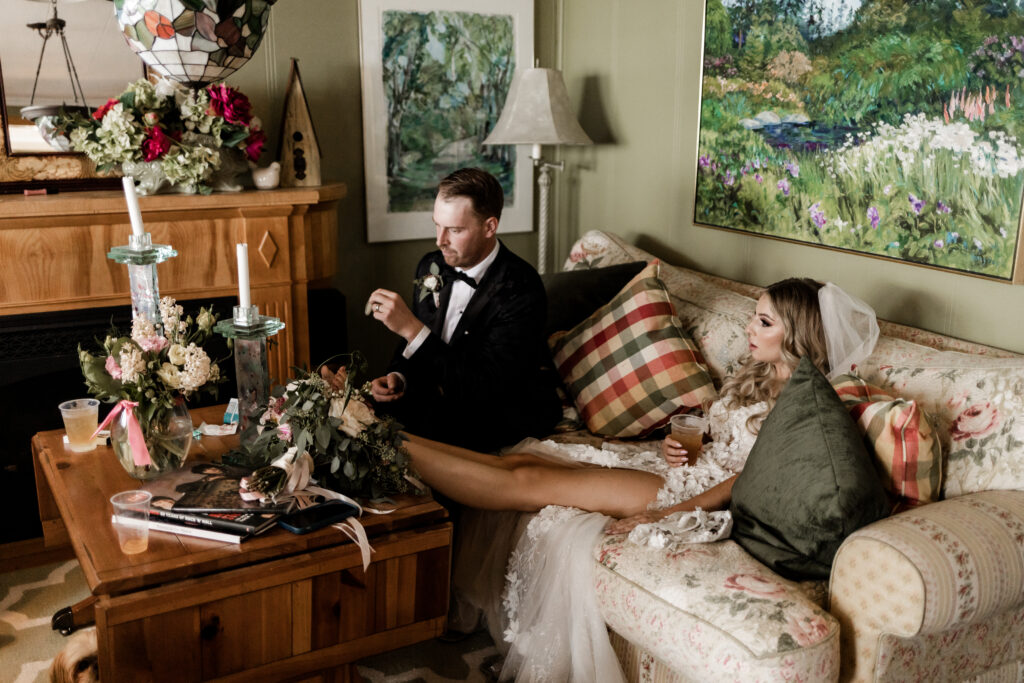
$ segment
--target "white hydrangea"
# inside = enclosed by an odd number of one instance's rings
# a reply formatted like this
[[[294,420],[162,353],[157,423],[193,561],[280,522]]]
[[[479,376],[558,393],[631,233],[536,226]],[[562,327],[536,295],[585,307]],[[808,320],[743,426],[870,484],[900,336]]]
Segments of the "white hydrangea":
[[[186,394],[196,390],[206,383],[210,379],[211,369],[211,360],[203,349],[192,343],[185,349],[185,360],[181,373],[181,389]]]
[[[124,344],[121,349],[119,356],[119,364],[122,372],[121,381],[125,383],[136,383],[144,372],[146,368],[146,363],[142,350],[132,344]]]

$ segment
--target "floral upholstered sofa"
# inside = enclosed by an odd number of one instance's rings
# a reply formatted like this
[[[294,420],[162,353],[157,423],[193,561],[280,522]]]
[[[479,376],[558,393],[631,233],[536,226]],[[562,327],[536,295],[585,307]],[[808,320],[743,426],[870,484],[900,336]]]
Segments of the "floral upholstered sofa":
[[[938,502],[917,506],[860,529],[847,538],[836,555],[829,582],[792,582],[777,575],[730,540],[665,549],[630,543],[625,536],[605,536],[594,550],[595,590],[617,654],[629,681],[1024,681],[1024,356],[882,321],[877,350],[857,370],[863,379],[917,405],[929,416],[941,446],[945,480]],[[717,383],[747,348],[745,329],[760,291],[756,287],[662,264],[660,274],[684,328],[698,345]],[[590,231],[574,245],[565,270],[651,260],[651,255],[610,234]],[[505,627],[500,606],[494,602],[483,609],[499,646]],[[509,548],[522,536],[530,515],[509,526]],[[503,578],[504,556],[481,561],[477,555],[476,565],[492,563],[491,576]]]

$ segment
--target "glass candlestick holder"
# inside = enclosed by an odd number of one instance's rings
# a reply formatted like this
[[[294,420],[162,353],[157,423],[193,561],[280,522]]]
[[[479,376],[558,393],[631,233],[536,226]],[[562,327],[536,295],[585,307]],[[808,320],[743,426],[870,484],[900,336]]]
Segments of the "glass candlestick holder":
[[[149,320],[159,329],[162,323],[159,307],[160,298],[156,265],[176,256],[178,252],[169,245],[152,244],[151,234],[147,232],[140,235],[130,234],[128,245],[112,247],[107,255],[109,259],[128,266],[133,313],[133,318],[141,316]]]
[[[246,430],[262,405],[267,402],[269,394],[269,376],[267,350],[267,338],[284,329],[285,325],[279,318],[260,315],[256,305],[245,307],[235,305],[232,319],[219,321],[214,328],[216,332],[233,341],[240,419],[243,443],[250,442]]]

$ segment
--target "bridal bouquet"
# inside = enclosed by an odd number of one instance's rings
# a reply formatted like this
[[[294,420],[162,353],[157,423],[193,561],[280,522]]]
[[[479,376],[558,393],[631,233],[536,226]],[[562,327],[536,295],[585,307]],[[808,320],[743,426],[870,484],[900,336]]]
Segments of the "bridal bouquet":
[[[211,191],[210,177],[227,161],[224,157],[227,152],[256,162],[265,143],[265,136],[258,118],[252,117],[249,99],[236,89],[222,84],[212,84],[198,90],[188,88],[178,82],[162,79],[155,83],[142,79],[131,84],[119,97],[109,100],[89,116],[78,113],[63,113],[56,118],[56,129],[67,135],[74,149],[87,155],[102,173],[126,163],[155,162],[169,182],[207,194]]]
[[[249,428],[257,433],[253,441],[243,436],[244,446],[229,459],[234,463],[253,468],[256,472],[245,482],[249,491],[265,497],[273,497],[285,489],[288,482],[306,481],[309,477],[297,473],[296,468],[303,468],[325,488],[350,496],[375,498],[409,490],[408,468],[409,458],[402,446],[400,427],[392,418],[376,416],[367,399],[368,385],[357,388],[355,377],[365,369],[365,363],[358,353],[352,353],[347,364],[334,375],[302,372],[284,387],[276,387],[262,414]]]

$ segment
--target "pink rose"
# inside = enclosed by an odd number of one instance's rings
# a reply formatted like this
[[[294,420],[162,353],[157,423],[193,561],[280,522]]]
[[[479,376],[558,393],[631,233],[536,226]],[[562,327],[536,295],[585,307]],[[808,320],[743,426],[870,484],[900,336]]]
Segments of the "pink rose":
[[[743,574],[738,574],[728,577],[723,587],[735,590],[742,590],[761,597],[770,598],[779,598],[786,595],[786,591],[784,586],[778,582],[755,575]]]
[[[278,425],[277,429],[278,435],[283,441],[291,441],[292,435],[292,429],[289,423],[283,423]]]
[[[979,438],[991,432],[999,423],[999,412],[987,401],[983,403],[973,405],[964,410],[954,421],[951,428],[951,435],[953,440],[960,441],[970,438]]]
[[[145,138],[142,143],[142,151],[144,161],[149,162],[161,159],[171,147],[171,139],[158,127],[148,128]]]
[[[139,345],[144,351],[151,352],[157,352],[161,351],[168,346],[169,342],[163,337],[158,335],[154,335],[137,341]]]
[[[816,644],[828,635],[829,630],[828,625],[820,616],[814,615],[798,618],[790,613],[787,617],[788,626],[787,631],[799,646],[806,647]]]
[[[260,129],[256,128],[251,130],[249,136],[244,140],[245,152],[250,161],[257,161],[261,153],[266,140],[265,133]]]
[[[159,121],[159,117],[157,113],[151,111],[145,113],[142,118],[144,124],[149,127],[156,126]]]
[[[112,356],[107,356],[105,363],[105,369],[112,378],[120,380],[122,376],[122,371],[116,359]]]
[[[210,113],[217,116],[222,116],[230,124],[247,126],[252,118],[250,100],[236,89],[220,83],[208,86],[207,91],[210,98]]]

